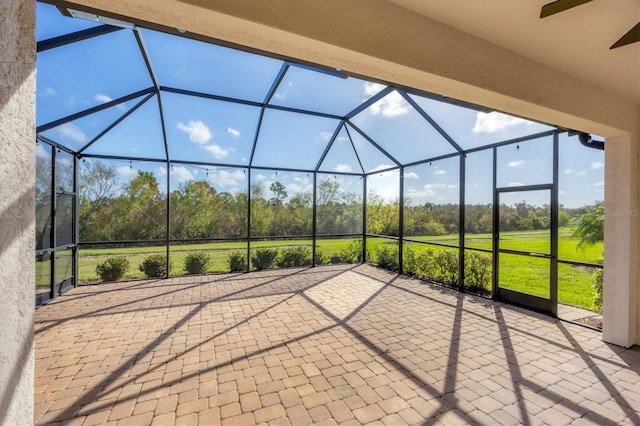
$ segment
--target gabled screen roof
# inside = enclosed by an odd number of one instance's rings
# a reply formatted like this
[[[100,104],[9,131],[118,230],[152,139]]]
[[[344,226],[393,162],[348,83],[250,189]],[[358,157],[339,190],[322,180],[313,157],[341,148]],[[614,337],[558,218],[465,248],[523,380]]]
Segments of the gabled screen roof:
[[[39,137],[55,143],[83,156],[178,162],[213,166],[252,167],[360,175],[460,154],[470,149],[552,129],[548,126],[499,113],[455,105],[443,98],[350,76],[342,71],[296,63],[192,39],[184,36],[124,25],[128,28],[109,27],[113,20],[94,21],[64,16],[55,6],[37,3],[37,132]]]

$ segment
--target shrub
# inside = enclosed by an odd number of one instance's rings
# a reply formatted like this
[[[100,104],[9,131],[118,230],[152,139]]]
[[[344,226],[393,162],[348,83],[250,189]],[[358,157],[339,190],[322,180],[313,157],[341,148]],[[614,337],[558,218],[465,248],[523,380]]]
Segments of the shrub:
[[[601,313],[603,306],[603,268],[598,268],[593,271],[591,278],[591,284],[594,290],[593,302],[593,306],[594,310]]]
[[[376,247],[376,260],[379,267],[390,270],[395,271],[399,270],[398,257],[398,250],[397,246],[392,247],[384,245]]]
[[[473,252],[467,252],[465,255],[465,281],[464,286],[466,290],[475,293],[486,295],[490,293],[491,279],[491,258],[488,254]]]
[[[413,267],[414,273],[417,276],[428,280],[437,281],[438,277],[436,271],[437,265],[435,265],[435,253],[433,249],[428,249],[418,253],[415,257],[415,266]]]
[[[310,249],[302,247],[291,247],[279,251],[276,263],[278,267],[291,267],[308,266],[312,264],[312,252]]]
[[[261,270],[266,269],[272,267],[277,256],[278,251],[274,249],[259,249],[255,250],[251,256],[251,260],[252,264],[257,270]]]
[[[362,240],[352,240],[348,247],[340,251],[339,256],[343,263],[356,263],[362,261]]]
[[[404,273],[411,276],[416,275],[417,269],[417,258],[416,251],[408,247],[405,246],[403,256],[403,269]]]
[[[323,254],[321,250],[316,249],[315,258],[315,263],[316,265],[320,265],[329,264],[331,259],[327,256]]]
[[[449,286],[455,286],[458,284],[459,268],[459,258],[458,253],[448,250],[443,250],[436,255],[435,264],[438,265],[438,269],[437,273],[438,277],[437,281],[438,281]]]
[[[139,266],[139,270],[144,273],[146,277],[152,278],[159,277],[163,277],[167,276],[167,263],[166,256],[162,255],[152,255],[145,258]],[[171,268],[171,265],[168,266]]]
[[[237,251],[229,254],[228,259],[229,268],[230,272],[243,272],[247,270],[246,252]]]
[[[208,253],[202,252],[197,252],[195,253],[191,253],[186,256],[184,262],[184,269],[187,273],[192,274],[201,274],[206,272],[211,262],[211,259]]]
[[[406,273],[412,275],[428,280],[451,286],[457,286],[459,271],[458,269],[459,261],[457,252],[447,250],[435,251],[432,249],[428,249],[418,252],[408,249],[406,250],[404,264]]]
[[[116,281],[120,279],[125,275],[128,270],[130,266],[130,262],[124,257],[117,257],[115,258],[110,258],[96,266],[96,272],[100,278],[104,281]]]

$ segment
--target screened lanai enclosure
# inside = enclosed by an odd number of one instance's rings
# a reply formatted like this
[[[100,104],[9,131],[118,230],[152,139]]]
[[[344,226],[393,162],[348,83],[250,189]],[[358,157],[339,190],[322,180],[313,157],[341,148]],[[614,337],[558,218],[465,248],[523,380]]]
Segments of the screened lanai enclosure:
[[[598,278],[601,274],[604,171],[604,150],[585,135],[439,96],[329,68],[226,45],[172,28],[144,28],[39,2],[37,6],[37,301],[39,305],[75,286],[149,277],[162,278],[193,273],[239,273],[259,269],[365,262],[472,293],[520,304],[555,315],[563,306],[598,311]]]

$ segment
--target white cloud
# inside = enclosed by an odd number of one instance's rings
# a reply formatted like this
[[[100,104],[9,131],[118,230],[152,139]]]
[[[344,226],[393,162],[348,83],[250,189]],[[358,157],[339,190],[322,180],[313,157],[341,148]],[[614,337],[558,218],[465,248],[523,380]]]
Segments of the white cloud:
[[[438,170],[433,173],[435,175],[445,175],[447,172],[444,170]]]
[[[262,174],[257,174],[255,178],[260,181],[263,181],[267,179],[267,176],[266,176]]]
[[[240,136],[240,131],[239,131],[236,129],[229,127],[227,129],[227,133],[228,133],[237,138],[238,137]]]
[[[313,188],[312,184],[301,185],[295,184],[290,184],[286,187],[290,195],[301,193],[305,193],[312,192]]]
[[[371,188],[376,194],[386,201],[392,202],[398,199],[398,185],[388,185],[382,186],[376,186],[375,189]]]
[[[604,168],[604,164],[601,162],[592,162],[591,165],[590,169],[593,170],[600,169]]]
[[[424,187],[425,189],[442,188],[446,187],[447,185],[443,183],[436,183],[432,184],[425,184]]]
[[[105,103],[113,101],[113,98],[105,94],[101,94],[99,93],[95,95],[94,94],[94,99],[98,101],[98,102]],[[123,110],[125,109],[125,105],[123,104],[118,104],[116,107],[119,109]]]
[[[183,183],[189,181],[194,180],[194,174],[190,170],[183,166],[172,166],[170,171],[171,177],[180,183]]]
[[[222,187],[236,187],[245,180],[245,174],[240,170],[235,170],[231,171],[225,170],[214,170],[213,172],[209,171],[209,180],[213,183],[218,185]]]
[[[527,125],[531,123],[526,120],[519,118],[496,112],[486,113],[482,112],[478,112],[476,116],[476,121],[473,129],[473,133],[495,133],[506,129],[509,127],[515,126],[523,124]]]
[[[177,127],[189,135],[189,139],[194,142],[201,144],[204,144],[209,141],[212,137],[211,130],[201,121],[196,121],[190,120],[187,125],[181,122],[178,123]]]
[[[51,150],[46,150],[41,144],[37,144],[36,147],[36,157],[43,159],[47,159],[51,158]]]
[[[407,179],[412,179],[416,180],[419,179],[419,175],[414,172],[407,172],[404,174],[404,178]]]
[[[559,193],[559,195],[565,195],[567,194],[566,191],[561,190],[557,193]]]
[[[112,101],[114,99],[109,96],[105,94],[96,94],[95,96],[94,94],[94,99],[100,102],[105,103]]]
[[[365,82],[363,86],[363,88],[364,94],[370,97],[376,94],[385,88],[385,86],[377,83],[369,82]]]
[[[83,143],[87,141],[87,136],[82,130],[72,123],[67,123],[63,125],[57,130],[61,133],[62,136],[77,142]]]
[[[525,186],[525,184],[520,182],[509,182],[508,185],[508,187],[512,187]]]
[[[72,167],[73,165],[73,161],[67,157],[61,158],[58,157],[57,162],[59,164],[66,168]]]
[[[331,132],[320,132],[320,133],[316,135],[316,141],[327,142],[328,142],[331,140],[332,134]]]
[[[276,99],[282,100],[286,98],[293,84],[291,80],[287,85],[287,86],[283,88],[284,87],[280,86],[274,96]]]
[[[592,185],[595,187],[600,187],[604,186],[605,182],[603,181],[599,181],[601,182],[598,182]]]
[[[296,176],[292,179],[296,182],[301,183],[305,183],[305,184],[309,182],[309,178],[307,177],[303,178],[298,176]]]
[[[380,164],[371,171],[372,172],[376,172],[376,171],[388,169],[394,167],[393,165],[387,164]]]
[[[353,171],[351,166],[347,164],[338,164],[333,170],[337,172],[351,172]]]
[[[519,167],[525,163],[525,161],[523,160],[516,160],[508,163],[508,167],[514,168]]]
[[[369,109],[370,113],[373,115],[381,115],[385,117],[391,118],[407,114],[410,110],[410,106],[400,94],[394,91],[388,95],[373,104]]]
[[[137,174],[137,170],[129,166],[121,166],[117,168],[116,169],[116,173],[120,176],[124,177],[128,177],[133,176]],[[164,170],[165,176],[166,174],[166,170]]]
[[[204,148],[212,153],[215,158],[221,159],[227,156],[229,152],[229,150],[221,147],[217,145],[213,144],[214,145],[209,145],[204,147]]]
[[[570,175],[580,176],[584,176],[587,175],[587,171],[583,170],[569,169],[565,169],[565,174]]]

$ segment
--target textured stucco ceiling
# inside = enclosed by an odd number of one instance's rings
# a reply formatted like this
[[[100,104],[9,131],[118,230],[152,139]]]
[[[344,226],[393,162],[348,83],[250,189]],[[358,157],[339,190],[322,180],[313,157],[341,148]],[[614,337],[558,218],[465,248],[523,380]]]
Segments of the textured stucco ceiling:
[[[599,0],[590,2],[543,19],[539,18],[541,7],[552,0],[528,0],[524,1],[502,0],[488,0],[478,1],[456,0],[388,0],[398,5],[508,49],[589,83],[631,99],[640,100],[640,42],[611,50],[611,46],[640,20],[640,0]]]

